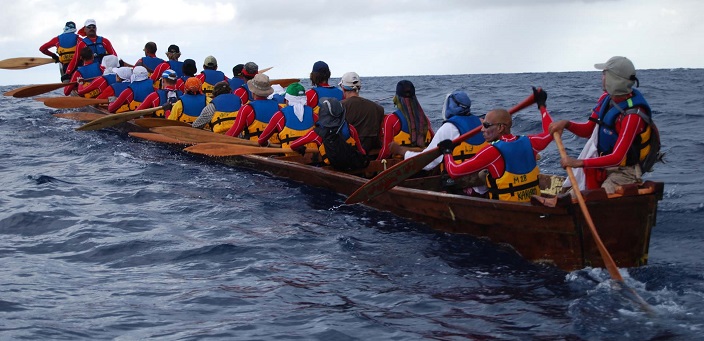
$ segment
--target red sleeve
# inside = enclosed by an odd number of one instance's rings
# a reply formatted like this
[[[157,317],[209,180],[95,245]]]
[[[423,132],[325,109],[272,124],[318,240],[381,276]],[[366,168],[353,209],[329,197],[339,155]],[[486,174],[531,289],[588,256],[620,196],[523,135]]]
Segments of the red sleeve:
[[[197,75],[196,78],[197,78],[201,81],[201,85],[203,83],[205,78],[205,74],[203,73],[201,73]]]
[[[366,155],[366,152],[362,146],[362,144],[359,138],[358,133],[352,124],[348,124],[350,132],[350,134],[353,138],[355,142],[355,145],[357,149],[361,154]]]
[[[75,71],[76,66],[80,57],[80,52],[84,47],[85,49],[86,45],[83,41],[84,40],[79,40],[76,46],[76,53],[74,53],[73,57],[69,63],[67,68],[66,70],[66,74],[70,74]]]
[[[382,145],[377,160],[381,160],[390,156],[390,151],[388,145],[392,142],[394,137],[400,132],[401,128],[401,122],[395,114],[387,114],[384,118],[382,125],[382,129],[380,133],[382,137]]]
[[[95,98],[99,99],[107,99],[110,97],[115,95],[113,87],[109,86],[106,87],[106,88],[102,90],[100,94]]]
[[[159,106],[159,94],[156,92],[151,92],[145,99],[135,110],[139,110],[153,108]]]
[[[310,130],[309,132],[297,139],[290,143],[290,148],[292,149],[296,149],[305,145],[312,142],[319,146],[322,144],[322,139],[314,130]]]
[[[156,67],[150,78],[155,82],[160,78],[162,73],[167,70],[169,69],[170,65],[168,62],[163,62]]]
[[[52,57],[57,54],[50,52],[48,48],[57,47],[58,45],[58,36],[51,39],[51,40],[44,44],[39,48],[40,52],[41,52],[46,55]]]
[[[179,78],[176,83],[175,88],[180,91],[182,92],[184,91],[184,87],[185,83],[182,79]]]
[[[590,116],[591,119],[585,122],[579,123],[570,121],[569,127],[567,129],[572,132],[576,135],[583,138],[589,138],[591,135],[597,123],[594,120],[598,119],[598,113],[600,110],[602,105],[608,104],[609,103],[604,103],[606,98],[608,95],[605,91],[598,100],[596,105],[593,109]]]
[[[251,105],[245,104],[247,105],[242,106],[237,115],[235,121],[233,125],[226,133],[226,135],[231,136],[237,137],[241,134],[245,127],[250,125],[254,120],[254,113],[253,109]]]
[[[65,96],[69,96],[70,95],[72,90],[76,89],[77,85],[73,84],[69,85],[64,87],[64,92]],[[78,78],[81,77],[82,77],[80,73],[81,72],[74,72],[70,80],[71,83],[76,82],[77,82]]]
[[[239,87],[232,92],[241,99],[241,103],[245,104],[249,102],[248,94],[245,88],[241,87]]]
[[[553,140],[553,136],[549,134],[549,132],[544,131],[543,133],[527,136],[529,138],[535,154],[545,149]]]
[[[103,45],[105,48],[107,53],[110,54],[117,56],[117,54],[109,40],[103,37]],[[80,50],[77,50],[77,54],[79,51]]]
[[[314,89],[310,89],[306,91],[307,103],[307,105],[312,108],[315,108],[318,104],[318,97],[317,93]]]
[[[645,129],[646,125],[645,121],[638,115],[634,114],[629,114],[616,122],[616,130],[618,133],[618,137],[612,153],[599,157],[583,160],[584,168],[595,168],[614,167],[619,165],[624,159],[637,134]]]
[[[459,164],[456,164],[451,154],[444,155],[444,164],[447,172],[451,178],[455,178],[477,172],[483,169],[488,169],[492,177],[497,178],[503,175],[505,167],[505,164],[498,149],[491,145],[489,145],[480,150],[475,156],[466,161]]]
[[[258,139],[258,143],[262,146],[267,145],[269,138],[276,132],[280,132],[285,125],[285,117],[281,111],[277,111],[272,117],[272,118],[261,134]]]
[[[108,86],[107,81],[104,77],[99,77],[92,81],[87,86],[83,86],[85,85],[79,83],[78,88],[78,95],[82,96],[96,89],[101,89],[101,93],[104,88]]]
[[[133,99],[133,92],[131,88],[128,88],[123,91],[120,94],[116,100],[109,104],[108,109],[109,112],[114,113],[118,109],[124,104],[126,103],[130,103]]]

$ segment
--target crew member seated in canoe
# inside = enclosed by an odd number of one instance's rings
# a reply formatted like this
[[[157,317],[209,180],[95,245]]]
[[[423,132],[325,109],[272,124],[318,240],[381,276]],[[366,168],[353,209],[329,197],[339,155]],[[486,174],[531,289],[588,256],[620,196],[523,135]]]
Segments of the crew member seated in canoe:
[[[652,126],[650,107],[641,93],[632,87],[638,82],[634,65],[628,58],[619,56],[611,57],[606,63],[594,64],[595,68],[602,70],[602,86],[604,91],[587,122],[580,123],[564,120],[554,122],[550,127],[550,133],[558,132],[560,135],[565,128],[580,137],[590,138],[578,159],[569,157],[560,160],[562,167],[583,168],[584,184],[580,184],[579,189],[593,189],[604,188],[607,193],[614,193],[618,186],[642,182],[642,173],[650,169],[642,169],[641,164],[651,152],[650,140],[656,138]],[[659,155],[653,155],[657,160]]]
[[[253,100],[241,107],[235,120],[234,124],[226,133],[226,135],[248,139],[254,141],[258,141],[260,136],[276,112],[278,112],[280,107],[276,101],[266,98],[274,92],[270,82],[269,77],[264,74],[258,74],[246,83],[253,96]],[[270,143],[279,143],[278,136],[273,133],[269,140]]]
[[[487,113],[482,124],[482,132],[485,140],[491,143],[482,149],[473,157],[459,164],[456,163],[452,153],[454,148],[452,141],[448,139],[438,142],[438,148],[443,152],[443,160],[445,168],[450,177],[454,179],[487,169],[486,183],[488,198],[501,200],[521,202],[529,202],[532,195],[540,195],[540,190],[538,178],[540,172],[536,160],[539,152],[547,147],[552,140],[552,136],[548,131],[548,127],[552,120],[545,109],[545,102],[547,95],[544,91],[534,90],[537,104],[541,111],[543,124],[543,132],[535,135],[521,136],[511,134],[512,121],[511,116],[505,109],[495,109]]]
[[[81,34],[85,34],[85,37],[79,41],[76,46],[76,50],[78,53],[74,55],[66,69],[66,74],[62,77],[62,81],[65,79],[71,79],[71,76],[76,69],[80,66],[79,61],[81,59],[78,55],[83,48],[87,47],[91,49],[96,63],[100,64],[102,62],[102,58],[108,54],[117,55],[110,41],[106,38],[97,35],[97,30],[96,21],[93,19],[86,20],[83,28],[77,33]]]
[[[96,98],[98,98],[102,91],[118,80],[115,73],[115,69],[119,67],[119,60],[117,56],[112,55],[104,56],[101,66],[103,70],[102,76],[96,78],[89,82],[78,83],[78,87],[77,92],[79,96],[84,96],[87,94],[98,92]]]
[[[133,66],[142,66],[146,68],[149,74],[150,78],[152,74],[160,64],[164,63],[164,60],[156,56],[157,48],[156,43],[152,42],[147,42],[143,50],[145,56],[140,58]]]
[[[202,72],[196,77],[201,81],[203,93],[210,98],[212,98],[212,91],[215,84],[221,81],[229,81],[228,77],[221,71],[217,70],[217,66],[218,67],[216,58],[212,56],[208,56],[204,61],[203,68]]]
[[[100,99],[108,99],[113,101],[131,84],[132,68],[130,67],[120,67],[114,69],[116,81],[101,91],[97,98]],[[125,103],[117,109],[114,113],[119,113],[127,111],[130,111],[129,103]]]
[[[258,143],[262,146],[266,146],[270,145],[269,138],[275,134],[278,136],[278,140],[282,147],[289,147],[290,143],[311,131],[318,119],[317,114],[314,114],[312,108],[306,105],[307,100],[305,89],[300,83],[294,83],[287,86],[285,98],[288,105],[274,114],[258,139]],[[308,144],[313,148],[318,147],[314,144]]]
[[[407,80],[402,80],[397,83],[396,94],[393,99],[394,103],[397,108],[395,112],[385,115],[381,131],[382,148],[377,158],[379,160],[390,157],[391,153],[389,147],[392,141],[404,147],[413,147],[424,148],[429,144],[433,137],[434,133],[429,120],[417,99],[413,83]]]
[[[202,93],[202,85],[200,81],[197,77],[191,77],[184,83],[184,93],[176,103],[175,102],[170,109],[168,103],[165,107],[166,110],[172,110],[168,117],[169,120],[174,120],[192,124],[197,118],[205,107],[210,101],[208,97]]]
[[[253,95],[249,88],[248,82],[254,78],[258,73],[258,65],[253,62],[247,62],[243,67],[242,71],[242,75],[244,79],[244,83],[235,89],[233,86],[233,93],[239,97],[243,105],[248,103],[254,99]]]
[[[88,47],[84,47],[79,53],[80,57],[84,64],[78,68],[72,75],[69,83],[79,82],[90,83],[92,79],[99,77],[103,74],[102,66],[94,60],[93,53]],[[75,90],[77,90],[77,84],[72,84],[64,87],[64,93],[67,97]],[[100,93],[97,89],[85,94],[82,97],[91,98],[95,98]]]
[[[444,121],[442,125],[437,131],[423,152],[436,147],[439,142],[448,139],[453,140],[461,135],[481,126],[481,120],[476,116],[472,115],[471,110],[471,100],[467,93],[462,91],[457,90],[447,95],[443,104],[442,112]],[[488,144],[480,133],[462,142],[454,148],[452,154],[456,164],[458,164],[472,157],[480,150]],[[389,148],[391,155],[401,155],[404,159],[412,157],[420,153],[401,146],[395,142],[391,142]],[[481,195],[487,192],[485,186],[480,185],[473,187],[466,187],[467,194],[477,193]],[[424,167],[423,170],[430,171],[442,163],[443,159],[441,155]],[[454,187],[454,181],[447,181],[448,186]],[[474,179],[467,179],[468,182],[475,183]],[[454,190],[449,187],[448,190]]]
[[[324,164],[331,165],[337,169],[343,170],[360,169],[365,167],[369,164],[364,150],[356,130],[353,126],[346,121],[346,114],[345,109],[340,102],[335,98],[323,98],[320,107],[319,117],[314,129],[291,143],[290,148],[304,155],[307,148],[312,144],[317,146]],[[337,138],[348,146],[343,146],[337,143]]]
[[[241,99],[233,93],[228,81],[222,81],[217,83],[213,89],[213,98],[209,104],[202,110],[200,115],[192,124],[193,128],[208,129],[216,133],[224,134],[232,127],[241,107]]]
[[[342,77],[339,86],[343,90],[344,98],[341,103],[345,108],[345,113],[346,121],[357,129],[362,145],[369,157],[372,157],[371,153],[373,150],[377,151],[381,149],[380,140],[380,130],[384,117],[384,108],[375,102],[360,96],[360,92],[362,87],[362,82],[359,76],[356,72],[347,72]]]
[[[76,24],[72,21],[68,21],[63,28],[63,33],[53,38],[44,44],[39,48],[40,52],[54,59],[55,63],[60,63],[61,65],[60,72],[62,77],[65,74],[66,70],[76,51],[77,44],[80,38],[76,32]],[[56,47],[56,53],[49,51],[51,47]]]
[[[234,76],[229,79],[229,84],[233,91],[245,84],[246,84],[247,78],[246,80],[243,74],[244,67],[244,64],[237,64],[232,68],[233,75]]]
[[[319,110],[319,102],[322,98],[329,97],[333,97],[341,101],[343,98],[343,92],[338,88],[328,84],[331,73],[328,64],[323,61],[318,61],[314,63],[310,77],[313,87],[306,92],[307,102],[307,106],[313,108],[315,114],[317,115]]]
[[[177,78],[181,78],[183,75],[183,62],[177,60],[181,57],[180,48],[176,45],[173,44],[168,47],[166,54],[168,60],[164,61],[156,67],[150,77],[155,83],[155,88],[162,88],[160,83],[163,73],[167,70],[171,70],[175,72],[177,76]]]
[[[167,69],[162,74],[160,84],[161,84],[161,88],[149,94],[136,110],[148,109],[175,103],[180,99],[183,93],[175,88],[178,77],[174,70]],[[162,118],[168,117],[171,111],[169,110],[162,109],[154,112],[154,116]]]
[[[128,104],[130,110],[134,110],[146,99],[148,95],[155,91],[152,80],[148,76],[148,71],[142,66],[137,66],[133,68],[133,72],[131,78],[131,82],[125,90],[121,92],[117,99],[109,104],[108,109],[109,112],[114,113],[125,104]]]
[[[187,80],[192,77],[196,77],[197,69],[196,62],[192,59],[185,59],[182,66],[182,71],[183,75],[177,80],[176,87],[179,91],[185,92],[184,86]]]

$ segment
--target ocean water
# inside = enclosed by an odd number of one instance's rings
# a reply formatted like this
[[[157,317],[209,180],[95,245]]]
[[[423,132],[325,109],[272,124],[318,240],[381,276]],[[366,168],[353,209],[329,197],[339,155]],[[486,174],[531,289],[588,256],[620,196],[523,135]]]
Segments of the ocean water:
[[[231,168],[155,144],[137,140],[115,130],[76,132],[77,122],[53,118],[55,111],[32,99],[0,98],[0,340],[59,340],[136,339],[175,340],[630,340],[691,340],[704,338],[704,234],[704,187],[701,168],[704,91],[704,69],[639,70],[640,88],[653,107],[667,161],[645,177],[666,182],[651,242],[648,266],[620,269],[626,283],[652,306],[655,314],[646,314],[613,285],[605,269],[584,269],[568,273],[548,266],[532,264],[509,249],[473,237],[439,233],[418,223],[359,205],[343,206],[344,196],[245,168]],[[578,72],[408,77],[435,129],[441,124],[440,107],[446,93],[459,88],[470,93],[475,115],[497,107],[509,108],[531,93],[530,86],[542,86],[549,94],[547,105],[554,119],[585,120],[601,91],[599,72]],[[392,110],[391,96],[400,77],[364,78],[362,94]],[[514,115],[514,132],[527,134],[541,130],[538,110],[532,107]],[[540,165],[544,172],[563,174],[555,145],[543,151]],[[578,155],[584,141],[568,133],[564,137],[569,155]],[[0,87],[3,93],[18,86]]]

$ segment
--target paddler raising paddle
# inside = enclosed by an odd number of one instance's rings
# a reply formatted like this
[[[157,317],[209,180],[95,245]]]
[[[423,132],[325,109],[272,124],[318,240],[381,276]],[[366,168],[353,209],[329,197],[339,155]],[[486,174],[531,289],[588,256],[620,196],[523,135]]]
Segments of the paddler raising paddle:
[[[54,59],[55,63],[61,63],[61,67],[60,71],[62,78],[66,71],[66,70],[76,51],[77,44],[80,38],[76,32],[76,24],[72,21],[68,21],[63,29],[63,33],[53,38],[44,44],[39,48],[40,52]],[[49,51],[51,47],[56,47],[56,53]]]

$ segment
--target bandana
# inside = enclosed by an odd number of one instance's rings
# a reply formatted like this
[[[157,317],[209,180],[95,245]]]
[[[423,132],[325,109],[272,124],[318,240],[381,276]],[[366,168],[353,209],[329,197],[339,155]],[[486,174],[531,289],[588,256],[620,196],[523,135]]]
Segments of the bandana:
[[[428,132],[428,124],[424,112],[415,95],[408,97],[399,97],[398,95],[394,97],[394,103],[408,123],[410,132],[411,144],[414,146],[425,147],[425,138]]]
[[[286,93],[285,98],[288,102],[288,104],[294,108],[294,112],[299,121],[303,121],[304,110],[304,106],[307,102],[307,98],[305,95],[301,96],[296,96]]]

